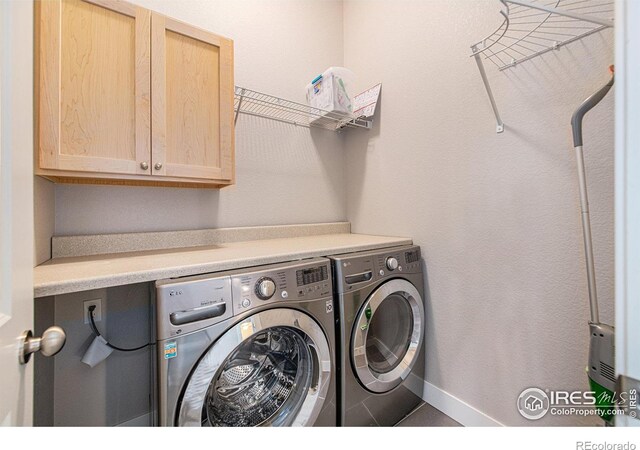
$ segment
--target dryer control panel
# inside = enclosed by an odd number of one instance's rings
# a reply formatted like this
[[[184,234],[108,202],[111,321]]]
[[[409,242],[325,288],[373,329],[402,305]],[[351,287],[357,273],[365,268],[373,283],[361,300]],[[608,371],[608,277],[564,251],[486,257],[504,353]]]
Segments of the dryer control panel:
[[[338,293],[348,292],[352,290],[361,288],[367,284],[381,281],[389,278],[400,277],[404,274],[422,272],[422,261],[419,246],[403,246],[399,247],[334,256],[330,258],[334,261],[334,274],[336,281],[336,289]]]

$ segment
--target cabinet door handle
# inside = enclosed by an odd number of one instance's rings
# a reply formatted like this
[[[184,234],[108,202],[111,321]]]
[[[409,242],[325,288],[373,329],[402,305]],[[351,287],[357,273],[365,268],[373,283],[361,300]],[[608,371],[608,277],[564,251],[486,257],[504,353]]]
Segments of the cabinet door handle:
[[[141,162],[140,165],[141,169],[144,170],[148,170],[149,166],[147,162]]]
[[[157,170],[161,170],[162,168],[162,163],[156,163],[154,167],[156,171]]]

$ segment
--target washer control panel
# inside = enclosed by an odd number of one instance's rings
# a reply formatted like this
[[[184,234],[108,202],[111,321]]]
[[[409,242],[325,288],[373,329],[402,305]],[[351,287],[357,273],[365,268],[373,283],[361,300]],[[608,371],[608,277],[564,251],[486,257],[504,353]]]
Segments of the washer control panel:
[[[160,280],[156,282],[156,302],[158,339],[164,339],[181,335],[225,320],[233,316],[231,277],[227,276],[201,276],[171,280]]]
[[[299,301],[314,300],[332,295],[332,285],[330,265],[330,261],[322,257],[310,260],[272,266],[253,272],[244,272],[231,276],[233,304],[233,311],[234,315],[240,314],[252,309],[266,305],[291,301]]]
[[[276,307],[279,303],[309,301],[323,299],[327,301],[327,313],[332,312],[332,282],[330,266],[330,260],[325,258],[316,258],[306,260],[232,271],[156,281],[156,306],[158,339],[172,338],[201,329],[254,309],[269,305]]]
[[[261,277],[255,284],[255,293],[257,297],[261,300],[269,300],[274,294],[276,290],[276,285],[273,279],[266,277]]]

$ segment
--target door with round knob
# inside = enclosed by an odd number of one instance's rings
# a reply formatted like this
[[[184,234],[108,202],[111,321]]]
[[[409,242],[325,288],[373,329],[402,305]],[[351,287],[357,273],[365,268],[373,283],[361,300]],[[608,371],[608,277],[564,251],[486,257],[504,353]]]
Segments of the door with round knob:
[[[45,357],[53,356],[60,352],[64,346],[66,341],[66,334],[63,329],[57,326],[53,326],[44,331],[42,337],[33,337],[32,331],[28,330],[24,332],[20,340],[19,351],[19,360],[20,364],[25,364],[29,362],[32,354],[39,351]]]

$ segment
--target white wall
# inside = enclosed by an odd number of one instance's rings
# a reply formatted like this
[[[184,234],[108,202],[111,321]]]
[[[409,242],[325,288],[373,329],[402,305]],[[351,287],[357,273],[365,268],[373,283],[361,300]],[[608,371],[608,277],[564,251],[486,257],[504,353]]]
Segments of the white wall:
[[[241,115],[236,131],[237,185],[220,190],[69,185],[55,185],[55,235],[210,228],[214,227],[326,222],[344,220],[346,216],[343,141],[340,136],[323,130],[315,131]],[[236,85],[304,102],[304,86],[329,66],[343,64],[342,2],[338,0],[323,1],[301,0],[134,0],[134,3],[234,39]],[[54,208],[43,206],[51,215]]]
[[[507,130],[497,136],[491,110],[469,46],[498,27],[500,2],[491,0],[345,0],[345,65],[357,73],[361,89],[382,81],[382,96],[375,129],[370,133],[350,133],[347,140],[348,216],[354,232],[412,236],[421,247],[426,261],[429,296],[427,303],[426,367],[427,381],[507,425],[594,424],[599,420],[570,417],[545,419],[531,423],[520,417],[515,407],[517,396],[525,387],[536,386],[553,389],[587,389],[588,302],[582,244],[576,167],[570,134],[570,116],[579,103],[608,80],[607,65],[612,63],[613,34],[608,31],[501,73],[487,68]],[[602,320],[613,321],[613,94],[585,119],[585,144]]]

